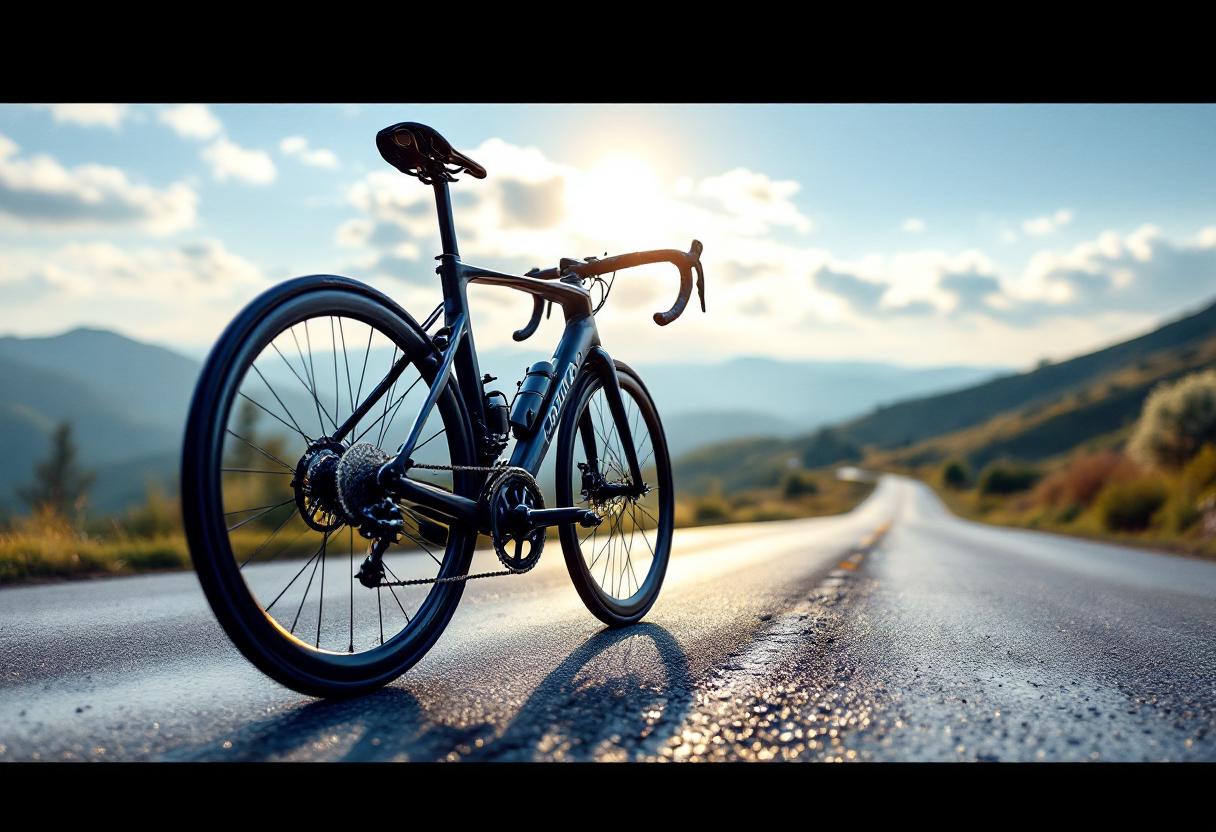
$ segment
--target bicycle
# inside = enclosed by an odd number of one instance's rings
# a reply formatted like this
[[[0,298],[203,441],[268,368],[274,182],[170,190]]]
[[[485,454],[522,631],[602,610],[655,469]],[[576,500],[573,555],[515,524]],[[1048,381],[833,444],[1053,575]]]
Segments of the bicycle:
[[[256,667],[286,686],[309,696],[344,697],[370,692],[401,676],[431,648],[451,619],[468,580],[527,573],[540,558],[549,528],[557,527],[567,569],[587,610],[611,627],[639,622],[656,601],[671,554],[673,502],[670,460],[659,414],[640,376],[604,350],[594,323],[619,270],[659,262],[674,263],[682,275],[679,296],[670,310],[653,316],[666,326],[684,313],[695,273],[701,308],[705,311],[701,243],[694,240],[689,251],[663,250],[559,261],[559,266],[512,276],[460,261],[448,184],[460,173],[484,180],[487,171],[425,125],[403,121],[377,133],[377,146],[385,161],[434,190],[442,250],[437,260],[444,301],[421,323],[377,289],[348,278],[319,274],[287,280],[258,296],[231,322],[212,349],[197,383],[187,422],[181,470],[184,521],[193,563],[210,606],[233,643]],[[546,305],[562,309],[566,325],[551,361],[531,365],[510,403],[479,368],[467,303],[468,283],[508,287],[533,295],[532,318],[512,336],[521,342],[535,333]],[[556,437],[556,507],[548,508],[535,475]],[[502,570],[470,574],[478,534],[490,537]],[[396,416],[403,410],[416,413],[403,440]],[[326,584],[326,562],[350,576]],[[513,434],[516,443],[508,462],[498,460]]]

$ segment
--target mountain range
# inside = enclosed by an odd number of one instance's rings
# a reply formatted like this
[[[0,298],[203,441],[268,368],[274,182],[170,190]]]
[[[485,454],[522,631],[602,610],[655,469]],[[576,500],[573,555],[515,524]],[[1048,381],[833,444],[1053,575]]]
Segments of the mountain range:
[[[1001,457],[1034,464],[1086,448],[1116,447],[1125,441],[1153,387],[1216,365],[1216,303],[1139,337],[1065,361],[950,392],[912,398],[813,432],[786,438],[742,439],[695,450],[677,461],[674,472],[681,489],[698,494],[718,486],[726,493],[773,485],[788,468],[813,468],[864,460],[867,464],[913,469],[954,457],[963,458],[974,471]]]
[[[19,511],[15,487],[32,479],[34,465],[49,452],[49,437],[57,422],[71,420],[81,464],[99,473],[89,498],[93,509],[113,512],[142,499],[150,480],[174,489],[185,417],[201,362],[159,346],[139,342],[110,331],[76,329],[58,336],[35,338],[0,337],[0,428],[8,450],[0,470],[0,506]],[[788,437],[904,398],[963,387],[1010,372],[1004,368],[980,367],[907,368],[889,364],[856,362],[791,362],[760,358],[740,358],[718,363],[641,363],[635,364],[659,406],[673,458],[712,443],[756,436]],[[481,351],[483,369],[501,375],[496,387],[514,393],[513,382],[537,356],[508,349]]]

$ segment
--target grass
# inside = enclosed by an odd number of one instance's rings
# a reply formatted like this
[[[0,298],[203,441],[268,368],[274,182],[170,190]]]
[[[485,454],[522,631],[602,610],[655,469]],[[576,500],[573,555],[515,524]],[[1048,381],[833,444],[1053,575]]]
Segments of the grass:
[[[1212,559],[1216,559],[1216,536],[1206,531],[1198,503],[1213,493],[1212,469],[1216,469],[1216,446],[1210,446],[1189,467],[1175,472],[1138,469],[1123,456],[1111,451],[1095,454],[1079,453],[1043,466],[1041,479],[1035,486],[1013,494],[984,493],[980,487],[952,488],[945,484],[940,469],[933,466],[900,470],[930,484],[955,515],[993,525],[1034,529]]]
[[[800,488],[791,488],[788,481],[768,488],[755,488],[723,496],[719,489],[712,489],[702,496],[677,495],[675,509],[675,526],[683,527],[782,520],[838,514],[850,511],[863,501],[874,489],[874,483],[837,480],[830,472],[798,472],[803,484]]]
[[[146,505],[121,517],[96,518],[87,524],[79,516],[74,522],[45,510],[27,516],[13,518],[8,529],[0,529],[0,586],[49,579],[78,578],[188,569],[191,562],[175,500],[152,492]],[[841,513],[851,510],[873,491],[873,484],[840,481],[827,472],[798,472],[774,487],[748,490],[725,498],[715,492],[699,497],[680,495],[675,500],[676,527],[791,519]],[[275,557],[307,557],[316,550],[315,534],[298,537],[289,523],[281,535],[283,550],[273,553]],[[234,533],[234,549],[241,558],[252,552],[265,540],[266,531],[253,528]],[[269,555],[257,555],[256,562]]]
[[[0,533],[0,584],[9,584],[37,579],[132,574],[140,572],[189,568],[190,560],[184,536],[179,533],[158,534],[145,537],[119,535],[109,538],[89,534],[60,518],[43,513],[19,520],[14,528]]]

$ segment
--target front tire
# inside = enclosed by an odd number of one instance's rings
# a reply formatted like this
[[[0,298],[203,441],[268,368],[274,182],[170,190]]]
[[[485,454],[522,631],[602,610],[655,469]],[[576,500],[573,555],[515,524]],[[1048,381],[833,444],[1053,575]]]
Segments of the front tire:
[[[614,486],[628,481],[629,475],[620,437],[609,408],[603,383],[597,371],[587,366],[577,381],[560,428],[556,460],[556,494],[558,506],[580,505],[594,510],[604,518],[600,526],[589,531],[571,524],[562,525],[559,532],[567,567],[579,595],[591,613],[610,626],[628,625],[641,620],[657,600],[669,561],[674,519],[674,501],[670,461],[662,425],[652,398],[636,372],[621,362],[615,362],[627,419],[642,475],[650,490],[640,497],[599,498],[594,490],[585,494],[584,472],[579,463],[598,473],[600,481]]]

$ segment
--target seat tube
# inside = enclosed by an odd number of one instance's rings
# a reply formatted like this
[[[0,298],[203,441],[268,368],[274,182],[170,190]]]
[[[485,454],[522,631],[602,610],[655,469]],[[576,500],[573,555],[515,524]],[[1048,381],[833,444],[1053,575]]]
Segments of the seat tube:
[[[442,253],[459,258],[459,255],[455,233],[451,199],[447,181],[439,181],[434,183],[433,187],[435,194],[437,212],[441,238]]]
[[[445,325],[451,326],[464,314],[466,322],[465,333],[455,358],[455,375],[460,387],[466,408],[470,411],[474,423],[484,423],[485,419],[479,363],[477,358],[467,300],[467,283],[459,257],[449,186],[445,180],[433,183],[442,250],[439,269],[444,299],[444,313]]]

